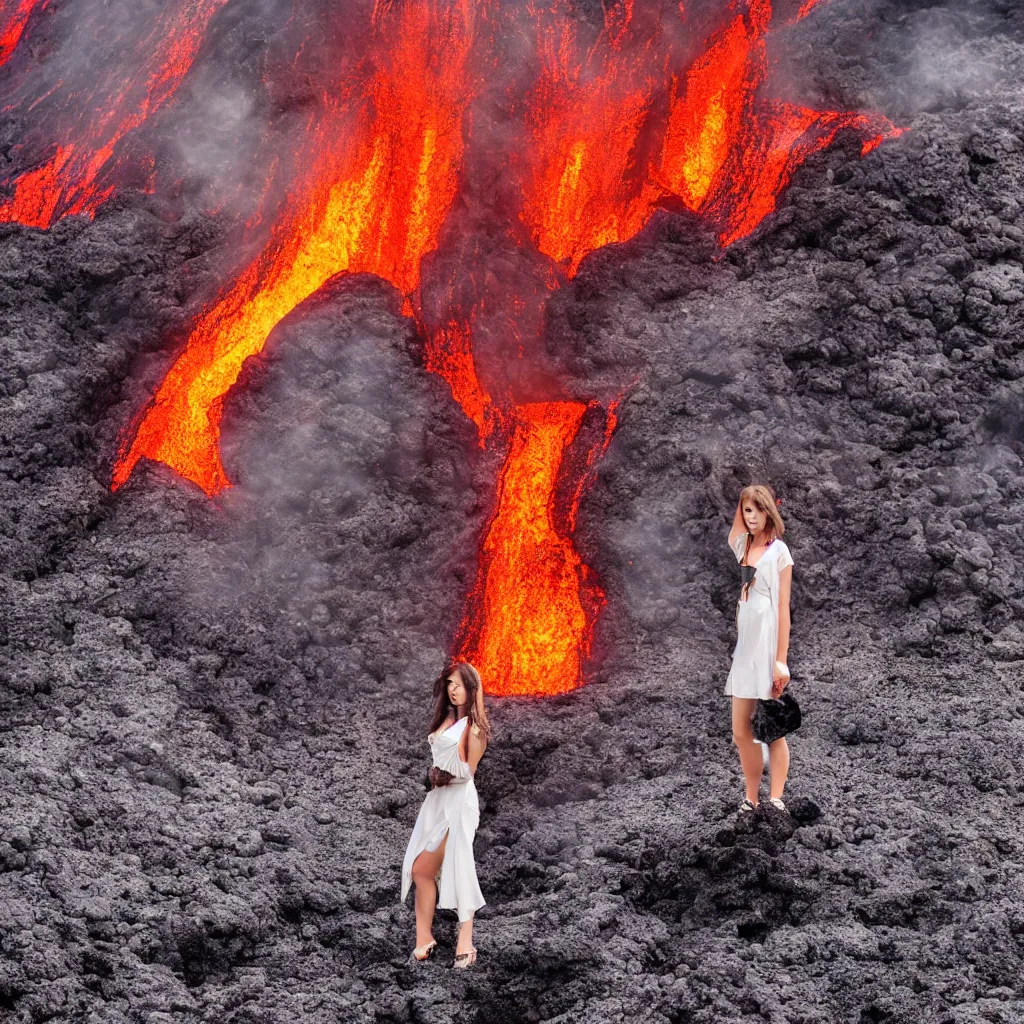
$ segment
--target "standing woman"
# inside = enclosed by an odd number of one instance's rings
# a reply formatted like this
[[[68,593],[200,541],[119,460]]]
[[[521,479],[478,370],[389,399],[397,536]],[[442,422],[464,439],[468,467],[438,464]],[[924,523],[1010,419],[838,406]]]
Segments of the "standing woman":
[[[418,960],[426,960],[438,946],[431,932],[435,907],[457,910],[460,923],[454,966],[458,968],[470,967],[476,960],[477,952],[473,945],[473,916],[485,903],[477,879],[472,844],[479,821],[479,805],[473,777],[487,744],[490,730],[483,701],[483,691],[478,671],[468,663],[458,663],[446,669],[434,684],[434,708],[428,741],[432,752],[431,786],[418,815],[405,856],[402,877],[402,901],[415,881],[416,946],[412,955]]]
[[[759,699],[778,698],[791,678],[787,664],[790,635],[790,600],[793,559],[787,546],[781,539],[785,529],[776,499],[770,487],[759,485],[742,489],[728,541],[741,567],[741,588],[737,608],[737,641],[724,693],[732,697],[732,730],[745,779],[746,795],[739,811],[752,812],[757,806],[764,758],[752,732],[752,719]],[[770,803],[785,811],[782,796],[789,769],[789,751],[785,737],[769,744]]]

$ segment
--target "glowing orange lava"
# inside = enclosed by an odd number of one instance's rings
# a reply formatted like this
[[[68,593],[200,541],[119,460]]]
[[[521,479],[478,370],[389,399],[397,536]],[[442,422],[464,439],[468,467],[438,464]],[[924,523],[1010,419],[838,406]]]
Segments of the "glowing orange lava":
[[[36,9],[43,10],[48,4],[50,0],[5,0],[0,6],[0,67],[7,63],[22,38],[30,16]]]
[[[221,399],[237,378],[245,359],[261,351],[272,329],[292,310],[340,271],[372,272],[392,282],[407,296],[417,287],[421,257],[435,246],[438,231],[456,191],[462,151],[462,115],[469,97],[464,91],[467,74],[466,62],[473,38],[473,16],[468,2],[444,9],[433,0],[415,0],[380,16],[390,47],[381,47],[369,99],[349,123],[339,113],[333,137],[323,130],[314,139],[312,169],[298,189],[267,247],[237,282],[199,321],[145,414],[129,448],[118,458],[113,479],[115,489],[125,482],[142,456],[164,463],[212,495],[229,485],[219,454]]]
[[[572,544],[580,503],[616,427],[616,406],[607,411],[604,432],[587,446],[579,439],[589,405],[565,400],[556,384],[529,403],[516,400],[512,379],[529,344],[543,338],[543,312],[548,296],[596,248],[633,237],[670,195],[713,225],[724,245],[750,234],[771,212],[797,166],[847,128],[862,135],[864,152],[897,132],[883,117],[810,110],[764,97],[769,70],[764,42],[774,15],[770,0],[729,0],[725,22],[706,40],[700,56],[682,63],[657,17],[640,22],[632,0],[608,6],[603,26],[590,33],[561,0],[548,10],[526,5],[521,11],[536,35],[536,76],[504,111],[516,142],[485,156],[515,188],[517,210],[491,210],[494,231],[461,251],[442,312],[424,301],[423,259],[438,250],[447,217],[481,202],[479,193],[463,189],[481,67],[496,68],[496,23],[484,0],[376,0],[373,44],[342,91],[323,91],[321,119],[311,119],[303,168],[258,257],[197,321],[185,346],[119,454],[112,478],[115,489],[125,483],[142,457],[164,463],[212,495],[230,485],[219,454],[221,404],[246,359],[260,352],[276,324],[338,272],[368,271],[393,282],[426,334],[425,367],[443,377],[478,432],[479,444],[504,456],[476,579],[459,632],[458,654],[476,663],[491,694],[561,693],[581,685],[604,593]],[[53,183],[82,165],[71,140],[24,185],[23,210],[38,222],[61,215],[74,205]],[[529,236],[531,260],[501,262],[500,244]],[[91,196],[118,136],[93,151]],[[165,78],[178,82],[191,56]],[[808,14],[817,0],[806,0],[795,18]],[[249,226],[262,231],[261,214]]]
[[[525,156],[523,220],[530,226],[535,246],[574,274],[583,256],[599,247],[630,238],[643,226],[650,214],[650,206],[641,193],[643,181],[634,172],[636,144],[647,116],[653,86],[646,73],[651,47],[642,45],[627,51],[620,46],[626,29],[619,26],[612,7],[604,29],[592,47],[583,47],[575,23],[541,21],[539,51],[542,70],[537,84],[525,100],[530,141]]]
[[[801,20],[809,15],[823,0],[804,0],[794,20],[797,21]]]
[[[526,100],[530,144],[520,174],[524,199],[522,215],[537,247],[574,275],[583,257],[600,246],[629,239],[645,225],[661,199],[670,194],[720,227],[720,240],[725,246],[750,233],[770,214],[793,172],[810,154],[831,144],[840,129],[859,131],[865,138],[864,152],[900,132],[885,118],[829,111],[819,112],[762,99],[761,91],[769,72],[764,38],[772,22],[771,0],[750,0],[743,11],[732,16],[685,72],[668,73],[667,118],[655,124],[651,109],[658,89],[659,43],[656,31],[644,39],[631,39],[614,7],[609,9],[604,30],[589,48],[581,44],[576,22],[550,24],[542,16],[539,29],[540,78]],[[640,142],[655,140],[645,161]],[[814,3],[802,7],[798,18],[809,14]]]
[[[764,37],[771,23],[772,11],[769,0],[751,0],[747,12],[734,17],[687,73],[684,81],[674,79],[670,96],[670,112],[654,180],[684,201],[692,211],[702,213],[720,227],[720,242],[726,246],[751,233],[775,208],[778,199],[797,167],[812,154],[830,145],[841,128],[856,131],[864,137],[863,152],[900,133],[885,117],[826,111],[822,112],[761,99],[760,92],[769,72]],[[805,17],[814,6],[813,2],[802,7],[798,17]]]
[[[0,188],[11,192],[7,200],[0,200],[0,222],[16,222],[38,228],[48,228],[60,217],[76,214],[92,215],[114,193],[118,168],[115,154],[119,143],[173,98],[180,84],[191,67],[210,21],[227,0],[191,0],[165,8],[156,18],[152,30],[138,46],[143,55],[141,72],[134,72],[128,79],[120,78],[116,68],[97,70],[91,96],[70,93],[62,98],[64,111],[71,121],[65,126],[65,140],[57,143],[48,159],[9,182],[0,182]]]
[[[602,437],[590,447],[581,466],[570,470],[577,480],[564,509],[556,508],[556,489],[565,476],[564,454],[577,438],[587,406],[573,402],[517,404],[511,414],[513,434],[498,483],[496,508],[484,541],[478,573],[462,623],[458,656],[473,663],[487,682],[487,692],[504,696],[556,695],[582,686],[597,617],[606,603],[605,593],[573,545],[580,503],[596,465],[608,447],[617,424],[616,402],[609,408]]]
[[[721,180],[728,161],[747,134],[757,134],[757,125],[752,123],[751,108],[764,74],[763,59],[756,60],[752,51],[763,48],[760,39],[764,29],[763,10],[755,8],[751,15],[740,15],[732,19],[726,28],[691,67],[683,79],[674,78],[670,94],[670,111],[655,177],[670,192],[679,196],[692,211],[699,212],[713,189]]]
[[[455,399],[465,414],[477,427],[480,446],[484,447],[494,428],[494,410],[492,400],[480,384],[472,354],[472,331],[470,325],[455,321],[450,323],[447,327],[429,334],[425,352],[425,364],[428,371],[438,374],[447,382]]]
[[[483,543],[477,581],[470,602],[476,612],[463,623],[469,635],[463,639],[458,656],[475,664],[491,693],[501,695],[555,694],[576,688],[582,681],[583,664],[589,653],[592,622],[604,596],[573,547],[569,528],[556,526],[555,492],[565,449],[574,441],[587,406],[579,402],[551,402],[515,406],[511,443],[498,482],[495,512]]]

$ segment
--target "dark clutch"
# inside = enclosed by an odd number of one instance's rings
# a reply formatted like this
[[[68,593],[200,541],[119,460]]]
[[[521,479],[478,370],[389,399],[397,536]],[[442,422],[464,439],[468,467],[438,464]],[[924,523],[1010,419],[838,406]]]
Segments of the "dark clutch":
[[[801,725],[801,712],[797,701],[786,691],[777,699],[759,700],[752,721],[752,730],[755,739],[761,743],[770,744],[796,730]]]

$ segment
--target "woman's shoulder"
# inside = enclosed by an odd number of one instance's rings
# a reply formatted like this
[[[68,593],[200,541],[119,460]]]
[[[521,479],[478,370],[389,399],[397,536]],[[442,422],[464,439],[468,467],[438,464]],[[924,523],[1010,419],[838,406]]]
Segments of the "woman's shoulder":
[[[776,550],[775,556],[781,567],[793,565],[794,561],[790,549],[786,543],[780,539],[776,539],[774,546]]]

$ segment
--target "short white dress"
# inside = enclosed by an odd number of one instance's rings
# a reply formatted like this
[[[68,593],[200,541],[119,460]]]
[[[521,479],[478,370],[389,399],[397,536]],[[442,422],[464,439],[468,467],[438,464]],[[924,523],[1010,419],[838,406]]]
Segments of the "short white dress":
[[[472,846],[480,815],[477,793],[469,766],[459,755],[459,742],[470,719],[464,717],[445,729],[428,737],[433,765],[455,776],[448,785],[430,790],[419,812],[403,862],[401,898],[404,903],[412,883],[412,867],[421,852],[437,850],[446,834],[448,838],[438,879],[438,908],[457,910],[460,923],[470,919],[485,903],[477,878]]]
[[[746,601],[739,600],[737,604],[737,641],[733,654],[732,665],[725,687],[725,694],[741,698],[770,699],[772,690],[774,665],[777,652],[780,575],[783,569],[795,563],[786,544],[775,538],[755,565],[756,573]],[[743,560],[748,535],[742,532],[731,546],[739,563]]]

